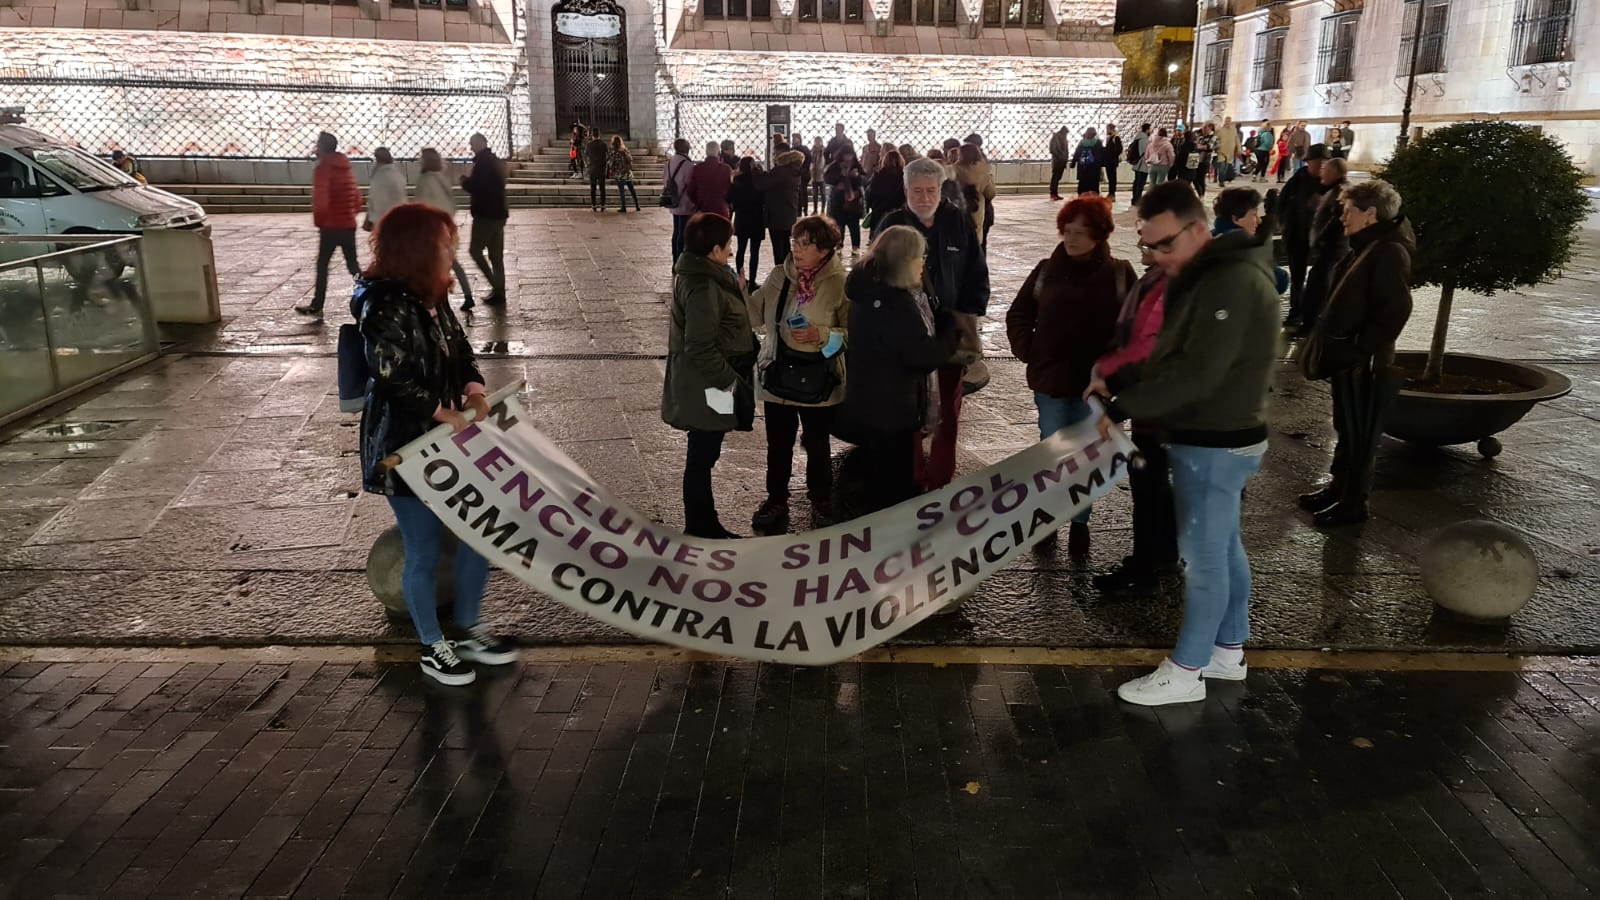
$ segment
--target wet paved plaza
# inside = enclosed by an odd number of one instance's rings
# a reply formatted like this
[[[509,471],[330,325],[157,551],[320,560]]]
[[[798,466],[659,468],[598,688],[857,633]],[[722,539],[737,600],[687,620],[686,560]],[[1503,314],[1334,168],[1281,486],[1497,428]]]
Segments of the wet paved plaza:
[[[216,219],[225,321],[220,327],[171,329],[164,359],[0,434],[0,896],[35,897],[1018,897],[1583,897],[1600,893],[1600,670],[1587,658],[1600,648],[1600,319],[1600,244],[1594,231],[1560,282],[1497,298],[1458,297],[1451,348],[1538,361],[1571,376],[1575,389],[1503,435],[1506,452],[1490,462],[1466,447],[1427,451],[1385,443],[1372,521],[1357,529],[1316,532],[1292,501],[1325,467],[1331,445],[1327,392],[1283,364],[1271,404],[1271,451],[1245,502],[1245,539],[1256,572],[1250,679],[1211,687],[1207,703],[1150,710],[1117,703],[1114,686],[1170,645],[1180,610],[1176,592],[1149,603],[1099,604],[1087,579],[1127,551],[1130,507],[1120,491],[1095,506],[1092,557],[1027,556],[989,581],[958,613],[928,621],[869,659],[815,670],[695,659],[657,650],[540,599],[500,572],[492,577],[484,619],[539,650],[461,690],[420,679],[409,626],[388,620],[365,586],[364,556],[391,517],[381,499],[359,493],[355,419],[336,410],[333,347],[345,304],[331,295],[327,322],[308,322],[289,311],[311,292],[314,235],[304,215]],[[683,441],[658,418],[668,296],[666,215],[517,210],[507,233],[511,307],[470,326],[491,383],[525,379],[537,423],[593,474],[657,520],[676,524]],[[1518,527],[1537,549],[1545,572],[1537,597],[1506,626],[1468,625],[1435,615],[1418,582],[1417,551],[1432,529],[1481,516]],[[999,325],[1016,286],[1053,241],[1050,203],[1003,197],[990,255],[996,289],[986,330],[996,378],[964,410],[960,465],[979,469],[1036,439],[1034,408]],[[726,522],[745,523],[760,501],[764,456],[759,433],[732,435],[716,478]],[[1436,295],[1422,291],[1403,346],[1426,347]],[[1131,232],[1113,238],[1119,255],[1132,256]]]
[[[336,411],[333,347],[345,304],[335,295],[326,322],[309,322],[290,311],[311,291],[314,235],[305,216],[234,216],[215,221],[225,320],[220,327],[168,329],[169,356],[0,437],[0,641],[40,644],[127,643],[409,642],[409,627],[390,623],[368,593],[363,570],[367,549],[392,518],[381,498],[359,493],[356,418]],[[1385,442],[1372,521],[1360,528],[1320,533],[1294,507],[1293,498],[1325,470],[1332,439],[1325,385],[1309,385],[1285,362],[1271,403],[1271,450],[1247,497],[1245,535],[1256,573],[1255,642],[1281,648],[1442,648],[1593,653],[1600,643],[1600,535],[1593,506],[1600,495],[1600,310],[1592,301],[1600,275],[1600,234],[1587,231],[1582,253],[1561,281],[1521,293],[1457,299],[1451,348],[1541,361],[1572,377],[1575,389],[1504,434],[1505,454],[1489,462],[1465,446],[1432,452]],[[504,315],[477,317],[470,328],[491,383],[525,379],[537,423],[593,474],[659,522],[678,523],[683,436],[660,423],[658,411],[667,326],[667,216],[657,211],[626,215],[517,210],[507,233],[513,299]],[[987,583],[964,609],[904,635],[904,643],[1156,648],[1171,643],[1179,597],[1143,604],[1099,605],[1087,576],[1118,561],[1128,548],[1129,504],[1121,491],[1095,508],[1093,552],[1086,565],[1053,555],[1025,558]],[[1482,515],[1524,530],[1540,555],[1545,575],[1537,597],[1507,628],[1465,626],[1436,616],[1418,584],[1416,555],[1428,532],[1450,522]],[[959,460],[967,471],[989,464],[1036,440],[1036,416],[1020,363],[1005,355],[1003,312],[1027,272],[1053,241],[1052,204],[1040,198],[1004,198],[992,242],[994,298],[986,328],[995,377],[964,409]],[[537,643],[606,643],[629,638],[548,603],[497,572],[484,611],[495,627]],[[758,431],[731,436],[715,481],[726,522],[745,525],[762,498],[764,449]],[[1423,291],[1402,346],[1426,347],[1436,294]],[[1129,215],[1112,241],[1119,255],[1133,256]]]

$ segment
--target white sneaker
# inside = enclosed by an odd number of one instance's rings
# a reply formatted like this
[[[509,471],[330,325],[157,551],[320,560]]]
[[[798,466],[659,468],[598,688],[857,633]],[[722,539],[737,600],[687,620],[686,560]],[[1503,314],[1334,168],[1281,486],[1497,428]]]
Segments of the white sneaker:
[[[1200,674],[1203,679],[1213,679],[1231,681],[1244,681],[1247,676],[1248,667],[1241,652],[1237,661],[1228,660],[1222,656],[1214,649],[1210,662],[1200,670]]]
[[[1206,686],[1199,672],[1188,671],[1165,658],[1153,673],[1122,684],[1117,691],[1118,697],[1127,702],[1145,706],[1154,706],[1203,701],[1206,696]]]
[[[517,652],[502,640],[490,633],[481,624],[467,628],[467,637],[455,643],[455,651],[462,659],[487,665],[504,665],[517,661]]]

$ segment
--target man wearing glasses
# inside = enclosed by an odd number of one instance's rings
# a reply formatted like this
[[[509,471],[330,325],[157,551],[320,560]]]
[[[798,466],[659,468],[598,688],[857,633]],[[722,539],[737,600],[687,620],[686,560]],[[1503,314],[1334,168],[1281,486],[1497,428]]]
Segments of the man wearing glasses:
[[[1268,443],[1265,416],[1267,391],[1278,350],[1278,299],[1271,254],[1265,242],[1242,232],[1211,237],[1204,208],[1190,185],[1181,181],[1162,184],[1145,195],[1139,206],[1142,245],[1168,277],[1164,323],[1152,352],[1144,362],[1120,367],[1105,381],[1093,382],[1086,393],[1106,397],[1112,417],[1156,421],[1165,429],[1179,533],[1179,551],[1187,563],[1184,619],[1175,651],[1152,673],[1119,686],[1118,694],[1124,701],[1151,706],[1204,700],[1206,678],[1242,681],[1246,673],[1242,647],[1248,635],[1250,568],[1241,542],[1240,511],[1242,488],[1259,467]],[[1109,418],[1101,420],[1102,435],[1113,427]]]

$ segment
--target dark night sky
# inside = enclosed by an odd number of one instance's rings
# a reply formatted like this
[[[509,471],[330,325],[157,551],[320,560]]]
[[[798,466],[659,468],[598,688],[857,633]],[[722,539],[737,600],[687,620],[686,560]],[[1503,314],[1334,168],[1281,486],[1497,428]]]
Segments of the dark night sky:
[[[1194,0],[1119,0],[1117,5],[1116,28],[1118,32],[1149,27],[1155,25],[1194,26],[1197,15],[1197,7]]]

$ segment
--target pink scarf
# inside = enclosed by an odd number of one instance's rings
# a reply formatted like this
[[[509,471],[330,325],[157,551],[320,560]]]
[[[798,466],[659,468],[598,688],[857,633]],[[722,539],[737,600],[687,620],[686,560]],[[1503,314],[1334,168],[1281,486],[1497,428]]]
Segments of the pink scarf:
[[[797,308],[804,306],[813,300],[815,295],[815,279],[831,258],[831,251],[816,267],[809,269],[802,269],[797,266],[796,303]]]

